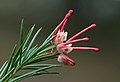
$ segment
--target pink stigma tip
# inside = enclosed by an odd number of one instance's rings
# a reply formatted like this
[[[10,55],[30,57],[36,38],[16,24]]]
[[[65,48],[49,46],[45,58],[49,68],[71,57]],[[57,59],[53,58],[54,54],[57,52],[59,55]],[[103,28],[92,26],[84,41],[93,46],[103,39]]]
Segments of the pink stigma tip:
[[[84,39],[84,42],[88,42],[89,40],[89,38],[87,37],[82,39]]]
[[[94,48],[95,53],[96,52],[99,52],[99,48]]]
[[[67,19],[73,14],[73,10],[69,10],[69,11],[66,15],[66,19]]]
[[[96,24],[93,24],[89,27],[92,28],[96,28]]]
[[[69,12],[68,12],[70,15],[73,14],[73,10],[69,10]]]

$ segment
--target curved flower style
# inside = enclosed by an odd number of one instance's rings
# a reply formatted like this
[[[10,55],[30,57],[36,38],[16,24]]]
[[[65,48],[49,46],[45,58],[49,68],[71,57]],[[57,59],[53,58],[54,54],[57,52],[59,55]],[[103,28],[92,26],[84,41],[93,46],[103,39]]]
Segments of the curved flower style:
[[[99,49],[98,48],[84,47],[71,47],[73,43],[77,42],[81,42],[82,41],[86,42],[90,39],[86,37],[87,38],[85,38],[74,40],[75,39],[83,33],[90,29],[91,28],[95,28],[96,26],[97,25],[93,24],[92,25],[85,29],[81,31],[72,37],[64,43],[62,43],[58,45],[57,44],[57,49],[59,53],[65,53],[66,54],[72,51],[73,50],[88,50],[99,51]]]
[[[99,48],[87,47],[72,47],[72,44],[78,42],[86,42],[90,39],[87,37],[80,39],[75,39],[77,38],[82,34],[92,28],[96,28],[96,24],[93,24],[79,32],[72,37],[66,41],[67,37],[67,32],[64,32],[64,29],[66,24],[68,20],[69,17],[70,19],[71,14],[72,16],[73,10],[70,10],[63,20],[59,25],[55,33],[53,34],[57,36],[55,38],[52,42],[53,44],[57,44],[57,51],[59,54],[58,58],[58,62],[62,62],[68,64],[66,65],[74,66],[75,64],[74,60],[71,59],[64,54],[68,54],[69,53],[73,50],[92,50],[97,52],[98,50],[99,52]],[[62,27],[60,30],[61,25]],[[67,42],[64,42],[65,41]]]
[[[55,39],[52,40],[53,45],[54,44],[58,44],[62,43],[64,43],[62,42],[67,40],[67,37],[68,33],[64,31],[65,25],[67,24],[68,20],[73,13],[73,10],[69,10],[69,12],[68,12],[63,20],[58,26],[55,33],[54,32],[54,36],[56,36]]]
[[[74,60],[71,59],[67,56],[63,54],[60,54],[58,57],[58,62],[62,62],[68,65],[72,66],[76,65],[75,64]]]

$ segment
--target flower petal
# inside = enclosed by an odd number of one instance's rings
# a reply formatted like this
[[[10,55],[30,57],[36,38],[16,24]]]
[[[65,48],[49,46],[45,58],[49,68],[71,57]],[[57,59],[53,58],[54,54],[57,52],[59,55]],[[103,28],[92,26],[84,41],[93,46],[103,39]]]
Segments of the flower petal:
[[[55,38],[56,39],[53,39],[52,43],[55,44],[60,44],[64,42],[67,38],[67,32],[62,31],[64,32],[60,32],[60,30],[59,30]]]

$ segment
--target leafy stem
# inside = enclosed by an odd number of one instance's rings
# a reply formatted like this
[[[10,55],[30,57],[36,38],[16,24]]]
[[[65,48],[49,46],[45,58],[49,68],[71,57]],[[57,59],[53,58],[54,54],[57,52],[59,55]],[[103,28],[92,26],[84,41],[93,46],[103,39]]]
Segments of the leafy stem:
[[[40,75],[45,74],[59,74],[56,72],[49,72],[48,69],[61,66],[63,65],[53,64],[37,64],[37,63],[51,59],[53,59],[57,57],[57,53],[48,53],[52,51],[51,50],[57,46],[55,45],[50,45],[51,40],[56,36],[51,36],[55,31],[51,33],[49,37],[43,42],[44,43],[40,45],[42,46],[37,46],[37,45],[33,47],[32,47],[35,40],[41,30],[41,28],[36,32],[32,38],[31,42],[30,39],[32,35],[35,25],[32,26],[27,35],[25,39],[23,39],[24,22],[23,18],[20,25],[20,46],[17,51],[16,49],[17,45],[15,45],[12,52],[10,57],[8,61],[4,63],[2,67],[0,69],[0,82],[14,82],[22,80],[20,79],[28,78],[28,77]],[[30,71],[20,75],[16,74],[21,70],[30,70]]]

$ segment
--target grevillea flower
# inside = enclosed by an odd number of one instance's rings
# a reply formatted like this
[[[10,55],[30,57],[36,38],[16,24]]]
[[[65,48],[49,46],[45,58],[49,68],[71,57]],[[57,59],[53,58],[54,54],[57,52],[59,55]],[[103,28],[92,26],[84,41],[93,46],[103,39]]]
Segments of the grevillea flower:
[[[75,62],[71,59],[65,55],[63,54],[67,54],[73,50],[92,50],[97,52],[98,50],[99,52],[99,48],[87,47],[72,47],[72,44],[78,42],[86,42],[90,39],[87,37],[80,39],[75,39],[77,38],[82,34],[92,28],[95,28],[96,26],[96,24],[93,24],[83,30],[76,34],[65,42],[66,43],[62,43],[57,45],[57,50],[59,54],[60,52],[60,55],[58,57],[58,62],[64,62],[68,65],[72,65],[71,66],[75,65]]]
[[[92,28],[95,28],[96,26],[96,24],[93,24],[79,32],[69,39],[67,41],[67,35],[68,33],[64,31],[65,26],[68,20],[73,13],[73,10],[70,10],[66,15],[62,22],[59,24],[57,28],[55,33],[52,35],[57,36],[51,41],[53,44],[57,44],[57,50],[60,55],[58,57],[58,62],[63,62],[67,64],[68,65],[74,66],[75,64],[74,60],[71,59],[64,54],[68,54],[69,53],[73,50],[88,50],[99,51],[99,49],[98,48],[88,47],[72,47],[72,44],[78,42],[83,42],[81,41],[86,42],[90,39],[87,37],[80,39],[75,39],[77,38],[82,34]],[[64,42],[65,41],[67,42]]]
[[[67,24],[68,20],[73,13],[73,10],[69,10],[69,12],[68,12],[63,20],[58,26],[55,33],[54,32],[54,36],[56,36],[52,41],[53,44],[58,44],[62,43],[67,40],[67,37],[68,33],[64,31],[65,25]]]

